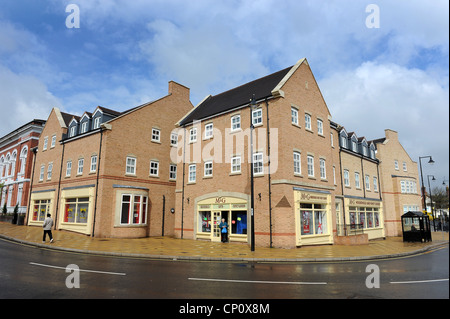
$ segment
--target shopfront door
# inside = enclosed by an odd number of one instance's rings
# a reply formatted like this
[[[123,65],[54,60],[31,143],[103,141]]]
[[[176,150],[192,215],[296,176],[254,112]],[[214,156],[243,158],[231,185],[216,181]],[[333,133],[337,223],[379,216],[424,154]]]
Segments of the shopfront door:
[[[212,212],[213,216],[213,228],[211,241],[218,242],[221,240],[221,233],[219,225],[221,221],[221,211],[214,211]]]

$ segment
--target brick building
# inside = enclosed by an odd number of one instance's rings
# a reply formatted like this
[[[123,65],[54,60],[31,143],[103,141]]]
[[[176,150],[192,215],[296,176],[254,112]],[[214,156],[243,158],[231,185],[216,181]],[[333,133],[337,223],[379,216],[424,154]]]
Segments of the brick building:
[[[189,89],[175,82],[169,82],[169,94],[157,100],[138,106],[124,112],[118,112],[99,106],[91,113],[86,111],[81,117],[61,112],[56,107],[52,110],[41,135],[36,161],[36,167],[31,195],[31,208],[28,213],[28,225],[40,226],[47,212],[53,215],[56,229],[62,229],[99,237],[142,237],[173,233],[174,216],[171,210],[175,205],[175,195],[176,163],[170,163],[170,149],[176,146],[177,141],[172,133],[176,122],[193,107],[189,100]]]
[[[307,60],[302,58],[295,65],[214,96],[208,96],[194,108],[189,100],[189,89],[174,82],[169,82],[169,94],[153,102],[144,104],[124,112],[117,112],[100,106],[91,112],[76,116],[53,109],[41,134],[31,194],[31,204],[28,214],[28,225],[40,226],[47,212],[51,213],[56,222],[54,227],[98,237],[138,237],[172,235],[179,238],[220,241],[219,223],[222,218],[229,224],[229,241],[250,244],[253,232],[256,246],[292,248],[307,245],[346,243],[345,237],[361,232],[367,240],[399,235],[400,216],[403,211],[417,208],[421,197],[413,191],[417,180],[417,164],[411,160],[399,142],[396,131],[386,130],[386,138],[370,141],[334,122]],[[254,225],[252,230],[252,212],[254,217]]]
[[[28,195],[31,182],[31,178],[33,166],[33,150],[38,144],[39,137],[45,124],[44,120],[35,119],[0,138],[0,185],[3,185],[0,195],[1,210],[6,205],[7,213],[12,213],[16,205],[18,205],[18,213],[25,214],[28,203]]]
[[[335,180],[335,185],[340,185],[336,189],[335,195],[336,197],[336,231],[338,236],[346,236],[354,234],[367,234],[367,240],[385,237],[383,217],[383,206],[380,182],[379,165],[379,161],[376,155],[376,149],[375,144],[371,141],[367,141],[365,137],[358,137],[355,132],[347,132],[345,128],[332,122],[332,127],[334,128],[339,139],[339,146],[338,161],[339,165],[336,174],[341,180]]]
[[[421,198],[419,190],[420,184],[417,162],[413,161],[408,154],[399,141],[397,132],[390,129],[385,129],[385,137],[373,141],[377,150],[377,157],[380,161],[380,174],[382,186],[382,193],[385,215],[386,236],[401,236],[402,232],[401,219],[401,215],[409,211],[421,211]]]
[[[333,243],[334,210],[336,185],[333,179],[333,167],[339,167],[333,155],[333,143],[330,125],[331,116],[306,59],[302,59],[293,66],[217,95],[206,98],[179,122],[183,143],[179,143],[178,155],[184,158],[177,180],[175,233],[177,237],[212,240],[219,240],[218,222],[223,217],[230,226],[230,241],[249,243],[251,207],[250,133],[253,137],[255,242],[257,246],[292,247],[304,245]],[[253,108],[249,108],[249,101],[254,94],[256,103]],[[250,120],[254,128],[250,131]]]

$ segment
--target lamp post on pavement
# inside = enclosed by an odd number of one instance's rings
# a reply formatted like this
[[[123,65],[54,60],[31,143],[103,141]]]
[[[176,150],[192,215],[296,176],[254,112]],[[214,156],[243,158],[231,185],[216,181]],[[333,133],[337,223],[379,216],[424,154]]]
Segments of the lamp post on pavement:
[[[419,162],[421,178],[421,187],[422,205],[422,211],[426,211],[425,194],[425,190],[424,186],[422,168],[421,159],[425,158],[429,158],[428,164],[433,164],[435,163],[432,158],[432,156],[422,156],[424,157],[419,157]]]
[[[251,233],[251,251],[255,251],[255,241],[254,218],[254,174],[253,145],[253,137],[252,133],[254,128],[253,123],[253,110],[256,105],[255,96],[254,94],[253,96],[250,105],[250,148],[251,178]]]
[[[431,189],[430,184],[430,176],[432,177],[432,181],[434,181],[436,180],[434,176],[435,175],[427,175],[428,184],[430,197],[430,202],[431,210],[433,218],[434,231],[436,232],[435,216],[433,208],[433,202]]]

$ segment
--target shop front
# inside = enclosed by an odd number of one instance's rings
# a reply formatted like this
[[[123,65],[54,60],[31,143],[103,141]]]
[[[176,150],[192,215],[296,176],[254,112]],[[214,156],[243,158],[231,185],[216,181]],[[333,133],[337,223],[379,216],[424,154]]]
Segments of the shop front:
[[[43,223],[48,213],[53,215],[55,198],[55,191],[53,188],[52,190],[42,191],[34,191],[31,193],[30,206],[29,211],[28,220],[27,224],[31,226],[42,226]]]
[[[306,189],[304,188],[294,187],[295,212],[296,244],[298,246],[308,245],[333,244],[331,210],[331,193],[327,191]]]
[[[73,231],[89,235],[92,231],[92,224],[94,209],[95,189],[94,185],[87,185],[89,186],[63,188],[61,192],[59,213],[58,220],[58,229]]]
[[[358,230],[358,231],[368,235],[368,239],[384,238],[385,234],[382,210],[382,201],[377,199],[373,199],[350,197],[346,197],[344,200],[347,224],[350,230]]]
[[[247,242],[248,238],[247,234],[249,233],[248,226],[248,204],[247,199],[237,197],[225,196],[216,196],[198,200],[196,206],[195,221],[194,219],[195,238],[198,239],[209,240],[217,242],[221,240],[221,232],[219,226],[223,218],[228,225],[228,238],[230,242]]]

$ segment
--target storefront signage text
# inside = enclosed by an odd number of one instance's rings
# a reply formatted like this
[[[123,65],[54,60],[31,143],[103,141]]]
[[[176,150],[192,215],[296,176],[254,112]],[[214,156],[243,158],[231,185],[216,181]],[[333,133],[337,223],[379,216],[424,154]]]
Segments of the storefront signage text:
[[[380,203],[379,202],[367,201],[352,199],[349,200],[349,205],[362,206],[374,206],[379,207],[380,205]]]

